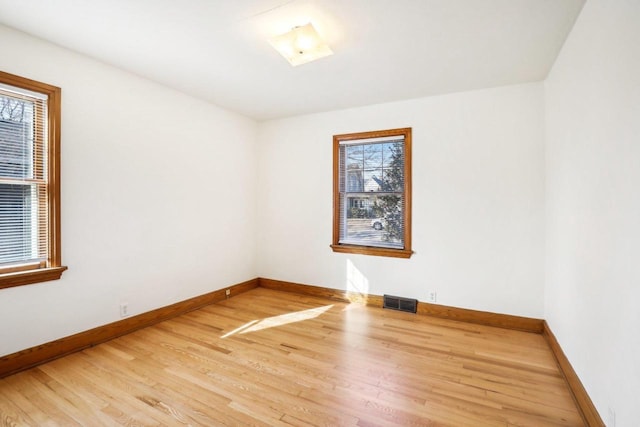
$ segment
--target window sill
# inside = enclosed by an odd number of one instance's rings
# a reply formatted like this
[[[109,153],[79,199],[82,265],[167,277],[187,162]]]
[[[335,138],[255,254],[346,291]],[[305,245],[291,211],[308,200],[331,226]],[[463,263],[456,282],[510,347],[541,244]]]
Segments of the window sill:
[[[347,245],[343,244],[337,245],[333,244],[331,247],[334,252],[343,253],[360,254],[365,255],[380,256],[400,258],[410,258],[413,253],[413,251],[405,249],[398,249],[375,247],[352,245]]]
[[[0,274],[0,289],[31,284],[61,279],[60,278],[62,274],[67,268],[65,265],[60,267],[55,267],[43,268],[26,271],[22,271]]]

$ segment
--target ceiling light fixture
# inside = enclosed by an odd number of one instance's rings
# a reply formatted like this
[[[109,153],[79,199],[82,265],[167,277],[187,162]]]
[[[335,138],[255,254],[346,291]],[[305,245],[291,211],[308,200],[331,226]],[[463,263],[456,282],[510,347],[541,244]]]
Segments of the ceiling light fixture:
[[[329,47],[320,37],[311,23],[293,28],[291,31],[269,39],[270,44],[293,66],[296,66],[310,62],[326,56],[334,54]]]

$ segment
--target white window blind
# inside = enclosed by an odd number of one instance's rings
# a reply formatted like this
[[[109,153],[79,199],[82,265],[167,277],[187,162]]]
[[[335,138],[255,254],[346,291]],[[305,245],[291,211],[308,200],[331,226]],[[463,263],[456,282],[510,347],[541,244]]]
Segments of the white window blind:
[[[45,264],[48,258],[48,231],[47,168],[48,138],[47,121],[47,96],[2,84],[0,88],[0,267],[25,264]]]

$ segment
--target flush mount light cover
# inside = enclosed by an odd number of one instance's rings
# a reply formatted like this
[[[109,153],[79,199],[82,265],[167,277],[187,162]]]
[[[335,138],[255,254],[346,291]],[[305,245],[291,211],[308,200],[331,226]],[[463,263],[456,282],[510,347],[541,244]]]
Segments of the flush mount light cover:
[[[334,54],[327,44],[321,39],[311,23],[305,25],[293,28],[291,31],[269,39],[270,44],[293,66],[304,64],[326,56]]]

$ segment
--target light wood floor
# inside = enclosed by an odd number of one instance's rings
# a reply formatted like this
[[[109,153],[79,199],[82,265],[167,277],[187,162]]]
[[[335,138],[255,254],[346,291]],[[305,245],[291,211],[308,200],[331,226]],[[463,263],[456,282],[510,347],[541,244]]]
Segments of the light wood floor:
[[[582,426],[582,422],[548,346],[541,335],[456,322],[258,288],[227,300],[1,380],[0,385],[0,425],[63,426],[135,425],[274,426],[284,425],[377,426]]]

